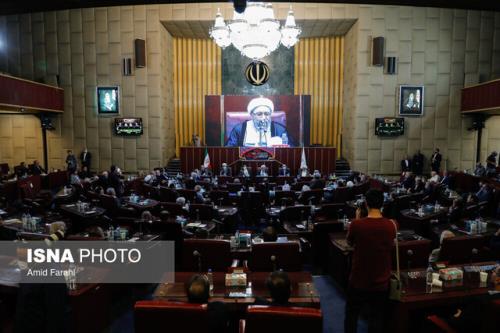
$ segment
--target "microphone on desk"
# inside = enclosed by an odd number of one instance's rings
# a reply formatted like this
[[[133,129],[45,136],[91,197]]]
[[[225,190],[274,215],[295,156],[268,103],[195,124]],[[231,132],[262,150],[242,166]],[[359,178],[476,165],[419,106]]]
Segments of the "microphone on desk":
[[[195,250],[193,252],[193,256],[197,258],[198,262],[197,265],[198,263],[198,272],[201,273],[202,271],[202,266],[201,255],[199,251]]]
[[[273,267],[273,272],[277,270],[276,256],[275,255],[271,255],[270,259],[272,263]]]
[[[409,250],[407,250],[408,259],[407,261],[408,269],[412,268],[411,267],[411,260],[410,260],[414,253],[413,252],[410,248]]]
[[[470,260],[471,265],[472,263],[475,259],[476,255],[480,252],[479,251],[477,248],[473,248],[471,252],[472,252],[472,253]]]

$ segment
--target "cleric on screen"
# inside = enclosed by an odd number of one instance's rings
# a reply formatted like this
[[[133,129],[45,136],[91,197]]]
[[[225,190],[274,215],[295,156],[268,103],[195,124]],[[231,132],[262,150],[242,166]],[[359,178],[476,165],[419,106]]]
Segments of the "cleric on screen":
[[[274,103],[268,98],[259,97],[251,100],[247,106],[247,111],[251,117],[251,120],[245,121],[235,126],[232,130],[226,143],[226,146],[237,146],[266,147],[285,145],[294,146],[293,140],[288,133],[286,127],[278,123],[271,120],[271,116],[274,111]]]

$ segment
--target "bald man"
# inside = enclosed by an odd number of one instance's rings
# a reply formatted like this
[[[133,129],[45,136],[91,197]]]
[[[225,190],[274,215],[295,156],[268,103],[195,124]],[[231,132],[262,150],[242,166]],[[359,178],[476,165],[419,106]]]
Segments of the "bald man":
[[[232,130],[226,143],[226,146],[268,147],[285,144],[294,145],[292,139],[288,133],[286,127],[278,123],[271,120],[272,113],[274,112],[274,103],[268,98],[259,97],[251,100],[247,106],[247,111],[252,119],[236,125]]]

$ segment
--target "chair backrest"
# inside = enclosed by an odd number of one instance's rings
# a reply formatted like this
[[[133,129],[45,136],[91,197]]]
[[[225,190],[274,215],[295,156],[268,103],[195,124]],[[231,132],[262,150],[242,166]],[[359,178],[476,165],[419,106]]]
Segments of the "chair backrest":
[[[264,243],[256,244],[252,246],[252,251],[248,261],[248,268],[252,271],[273,271],[279,269],[289,272],[294,271],[302,271],[302,261],[299,244],[295,242],[277,243],[279,242],[266,242]],[[272,260],[273,255],[275,260]]]
[[[341,232],[345,229],[343,223],[335,221],[336,222],[318,222],[313,224],[313,231],[312,246],[314,258],[314,262],[318,265],[322,266],[326,268],[329,258],[328,260],[329,252],[328,254],[329,234],[336,232]]]
[[[337,219],[341,218],[340,214],[341,212],[340,211],[344,212],[344,204],[342,203],[333,203],[331,204],[323,204],[320,211],[318,215],[327,219]]]
[[[428,262],[429,256],[431,252],[431,240],[415,240],[399,242],[399,264],[402,269],[411,268],[420,268],[428,266]],[[393,258],[392,265],[393,269],[396,269],[396,261],[395,248],[393,254]]]
[[[109,195],[105,194],[100,194],[99,196],[100,204],[102,207],[111,213],[115,213],[118,208],[117,203],[114,196]]]
[[[487,239],[483,236],[456,236],[458,237],[445,238],[441,246],[439,261],[447,261],[451,264],[457,264],[481,261],[488,258],[484,258],[484,249],[487,244]]]
[[[33,176],[27,177],[28,178],[18,180],[17,183],[18,186],[21,190],[21,195],[23,195],[23,189],[24,191],[28,190],[26,186],[25,187],[26,184],[29,188],[29,192],[31,192],[30,196],[26,197],[29,198],[34,198],[41,190],[41,178],[38,174]],[[23,198],[26,198],[24,195]]]
[[[206,304],[195,304],[160,301],[139,301],[135,303],[134,311],[135,333],[144,333],[159,332],[163,329],[167,331],[176,332],[205,332],[209,324]]]
[[[160,187],[159,196],[160,201],[165,202],[175,202],[177,198],[179,195],[176,190],[165,187]]]
[[[8,163],[1,163],[0,166],[0,174],[4,175],[8,175],[8,174],[10,170]]]
[[[288,207],[280,211],[279,217],[281,221],[281,222],[290,221],[300,221],[309,217],[311,213],[311,206],[291,206],[293,207]]]
[[[161,202],[162,210],[166,210],[169,212],[170,216],[188,216],[188,212],[179,204],[170,202]]]
[[[192,218],[198,218],[202,220],[209,220],[213,219],[215,215],[214,210],[214,209],[211,205],[203,204],[191,204],[189,207],[189,216]]]
[[[304,332],[313,333],[321,333],[323,329],[323,320],[321,310],[313,308],[291,307],[266,306],[256,305],[252,305],[247,308],[244,333],[280,332],[295,333],[300,333]]]
[[[184,197],[187,201],[194,202],[195,197],[196,193],[194,190],[190,189],[179,189],[176,191],[180,194],[178,195]]]
[[[231,266],[232,261],[230,245],[230,242],[226,240],[202,239],[185,239],[183,243],[182,256],[182,266],[184,271],[198,271],[198,258],[192,253],[197,250],[201,256],[201,266],[202,272],[212,269],[214,271],[227,271],[227,268]]]
[[[354,193],[352,188],[344,187],[337,187],[339,188],[335,189],[334,196],[334,202],[337,203],[344,203],[347,201],[353,200],[354,198]]]

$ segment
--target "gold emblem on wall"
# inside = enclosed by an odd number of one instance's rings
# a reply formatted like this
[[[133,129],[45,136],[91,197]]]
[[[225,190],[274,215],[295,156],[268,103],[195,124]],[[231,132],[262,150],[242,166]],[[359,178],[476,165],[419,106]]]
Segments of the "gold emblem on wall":
[[[262,62],[258,61],[254,61],[247,66],[245,70],[245,76],[247,81],[251,84],[255,86],[259,86],[265,84],[268,80],[270,75],[270,71],[268,65]]]

